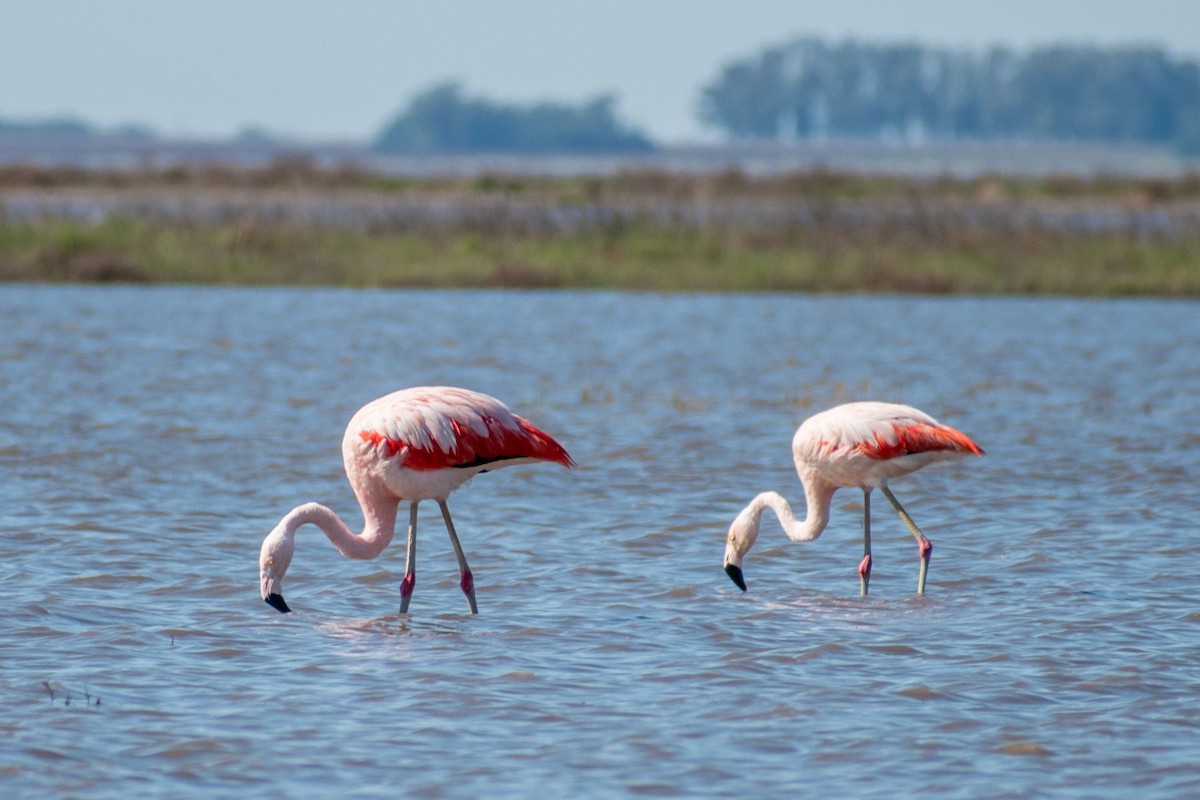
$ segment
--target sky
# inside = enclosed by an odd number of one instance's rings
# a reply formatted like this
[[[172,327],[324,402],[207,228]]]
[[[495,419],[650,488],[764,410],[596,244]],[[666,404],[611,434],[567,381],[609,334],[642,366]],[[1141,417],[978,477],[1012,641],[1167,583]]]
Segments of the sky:
[[[437,0],[339,0],[204,0],[200,3],[153,0],[0,0],[0,119],[21,121],[68,115],[105,128],[137,123],[171,136],[226,137],[250,128],[309,141],[370,139],[418,93],[445,80],[458,80],[469,94],[500,102],[527,103],[549,100],[576,104],[606,93],[616,96],[618,117],[661,142],[699,141],[710,135],[694,115],[700,92],[727,63],[801,36],[974,48],[1003,45],[1021,49],[1051,43],[1159,45],[1178,57],[1200,59],[1200,0],[727,0]]]

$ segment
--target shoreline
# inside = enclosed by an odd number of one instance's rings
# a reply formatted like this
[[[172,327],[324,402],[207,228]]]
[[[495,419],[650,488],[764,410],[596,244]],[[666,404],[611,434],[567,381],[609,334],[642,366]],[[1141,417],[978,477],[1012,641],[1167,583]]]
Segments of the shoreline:
[[[39,282],[455,288],[555,288],[701,292],[782,292],[1006,295],[1200,297],[1200,176],[1190,174],[1173,180],[1102,176],[940,178],[935,180],[808,171],[758,179],[736,172],[702,176],[642,171],[606,177],[536,178],[507,175],[414,179],[344,169],[326,170],[299,161],[255,169],[212,167],[134,172],[23,168],[0,168],[0,282]]]

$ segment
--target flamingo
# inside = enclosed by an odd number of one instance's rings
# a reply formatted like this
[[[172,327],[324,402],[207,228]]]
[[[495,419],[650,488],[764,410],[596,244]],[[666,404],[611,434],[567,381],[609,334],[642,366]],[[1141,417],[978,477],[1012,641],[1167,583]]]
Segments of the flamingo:
[[[505,466],[543,461],[574,467],[573,460],[559,443],[490,395],[455,387],[417,387],[398,391],[370,402],[352,416],[342,442],[344,468],[365,518],[365,529],[355,535],[333,511],[319,503],[306,503],[289,511],[263,541],[260,553],[260,587],[263,600],[283,614],[291,611],[282,595],[282,581],[293,557],[295,532],[307,522],[319,527],[344,557],[373,560],[392,541],[400,500],[409,500],[409,522],[405,573],[400,586],[402,614],[407,612],[415,584],[415,552],[418,502],[428,499],[437,500],[458,562],[460,585],[472,614],[478,613],[473,577],[453,524],[447,502],[449,495],[479,473]]]
[[[888,481],[913,472],[929,464],[970,454],[981,456],[985,452],[962,432],[940,423],[922,411],[909,406],[882,402],[857,402],[840,405],[809,417],[796,431],[792,444],[794,463],[805,493],[808,514],[803,521],[797,520],[787,499],[772,490],[758,495],[735,517],[728,532],[724,560],[725,571],[742,592],[747,589],[742,570],[743,558],[757,539],[761,517],[767,507],[774,511],[788,537],[794,541],[815,541],[827,526],[833,494],[838,488],[859,487],[864,495],[863,526],[864,555],[859,567],[860,595],[867,596],[871,567],[870,501],[872,489],[879,488],[917,540],[920,559],[917,593],[924,594],[932,546],[888,487]]]

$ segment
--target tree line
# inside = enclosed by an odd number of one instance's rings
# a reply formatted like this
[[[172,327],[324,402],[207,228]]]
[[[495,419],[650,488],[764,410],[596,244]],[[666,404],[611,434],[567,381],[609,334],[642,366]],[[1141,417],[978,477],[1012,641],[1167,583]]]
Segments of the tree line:
[[[1172,56],[1159,47],[1042,46],[1023,53],[1000,46],[978,51],[898,44],[800,38],[726,64],[701,91],[697,112],[702,123],[733,139],[799,140],[849,137],[907,141],[970,139],[1086,140],[1167,144],[1187,154],[1200,154],[1200,64]],[[417,94],[373,137],[372,148],[381,153],[418,154],[492,152],[525,153],[631,153],[652,151],[656,145],[646,135],[617,117],[615,97],[605,94],[577,104],[550,102],[520,105],[468,95],[459,83],[445,81]],[[0,135],[155,137],[150,129],[132,124],[105,133],[72,118],[23,122],[0,119]],[[240,134],[242,139],[272,138],[255,128]]]
[[[420,93],[376,137],[373,148],[384,153],[463,153],[488,152],[533,153],[574,152],[578,153],[643,152],[653,150],[653,144],[642,134],[620,122],[615,115],[615,97],[604,95],[575,106],[561,103],[545,102],[527,106],[500,103],[467,95],[458,83],[448,82]]]
[[[699,109],[700,120],[732,137],[787,140],[832,137],[873,137],[904,139],[1052,139],[1154,142],[1200,151],[1200,69],[1195,61],[1176,59],[1159,47],[1044,46],[1023,53],[1000,47],[977,51],[927,47],[915,44],[870,44],[851,40],[832,44],[816,38],[802,38],[727,64],[702,91]]]

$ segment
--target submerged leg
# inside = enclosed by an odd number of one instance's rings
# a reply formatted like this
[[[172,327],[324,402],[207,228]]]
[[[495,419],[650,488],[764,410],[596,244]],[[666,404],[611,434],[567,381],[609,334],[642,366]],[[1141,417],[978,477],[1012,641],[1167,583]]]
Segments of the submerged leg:
[[[478,610],[476,601],[472,574],[470,570],[455,530],[448,507],[445,501],[439,501],[440,506],[447,529],[459,566],[461,579],[460,586],[466,597],[471,614],[477,614]]]
[[[415,587],[415,550],[418,501],[410,501],[410,518],[408,530],[405,573],[400,586],[401,601],[400,608],[400,613],[407,613],[412,594]]]
[[[917,540],[920,559],[920,563],[917,594],[924,594],[928,567],[932,551],[932,544],[924,535],[890,490],[885,486],[882,490],[906,525]]]
[[[871,551],[870,506],[871,488],[864,488],[863,534],[864,550],[864,555],[858,569],[860,577],[860,596],[867,596],[872,562]]]

